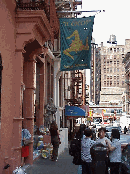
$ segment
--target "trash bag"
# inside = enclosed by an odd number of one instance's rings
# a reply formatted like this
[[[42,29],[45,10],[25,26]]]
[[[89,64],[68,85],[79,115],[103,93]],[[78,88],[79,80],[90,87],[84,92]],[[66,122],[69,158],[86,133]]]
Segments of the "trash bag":
[[[20,165],[19,169],[17,166],[16,168],[13,172],[12,174],[28,174],[25,172],[26,171],[22,169]]]

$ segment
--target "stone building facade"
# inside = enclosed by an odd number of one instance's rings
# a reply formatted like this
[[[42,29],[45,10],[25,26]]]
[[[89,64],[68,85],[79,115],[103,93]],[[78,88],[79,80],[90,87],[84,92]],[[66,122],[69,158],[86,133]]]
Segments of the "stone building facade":
[[[0,70],[1,78],[1,85],[0,83],[1,91],[1,98],[0,103],[1,107],[0,112],[0,158],[0,173],[12,173],[13,170],[21,165],[21,141],[22,123],[23,121],[24,128],[28,129],[32,136],[30,145],[29,146],[29,155],[25,161],[25,164],[33,164],[33,145],[34,123],[34,119],[38,127],[44,124],[45,109],[44,106],[49,102],[49,98],[54,96],[53,89],[54,61],[54,57],[51,50],[47,46],[46,44],[48,41],[53,44],[54,38],[57,38],[59,30],[58,19],[56,13],[54,0],[50,0],[50,10],[48,11],[48,6],[44,6],[47,1],[39,2],[33,2],[26,0],[20,1],[10,0],[12,1],[4,0],[0,0],[0,16],[3,16],[0,20],[0,50],[1,66]],[[9,164],[10,167],[5,168]],[[25,5],[24,3],[28,3]]]
[[[105,106],[114,105],[121,105],[122,101],[122,95],[126,85],[125,82],[125,68],[122,62],[123,59],[125,54],[127,53],[127,51],[130,47],[129,39],[126,39],[125,45],[115,45],[115,44],[108,46],[101,46],[100,54],[101,58],[101,84],[100,101],[100,105],[107,105]]]
[[[124,60],[123,58],[123,62],[125,67],[125,82],[126,84],[125,93],[124,97],[125,96],[124,104],[125,106],[125,110],[126,114],[130,115],[130,52],[126,52],[128,53],[126,54]]]

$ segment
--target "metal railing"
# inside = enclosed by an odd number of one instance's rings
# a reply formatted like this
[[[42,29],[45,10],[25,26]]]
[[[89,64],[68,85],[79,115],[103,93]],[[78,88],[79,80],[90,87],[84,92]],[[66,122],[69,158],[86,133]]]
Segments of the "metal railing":
[[[41,2],[29,2],[27,3],[16,1],[16,9],[23,10],[44,10],[44,12],[45,12],[48,19],[49,21],[50,19],[50,12],[49,8],[50,10],[49,5],[46,4],[44,0],[39,1]]]

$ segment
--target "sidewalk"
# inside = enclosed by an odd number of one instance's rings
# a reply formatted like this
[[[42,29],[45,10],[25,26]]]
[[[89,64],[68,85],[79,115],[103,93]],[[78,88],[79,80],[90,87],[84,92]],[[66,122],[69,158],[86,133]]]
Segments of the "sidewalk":
[[[73,158],[73,157],[69,155],[69,150],[67,147],[63,153],[59,155],[58,160],[57,162],[52,161],[48,159],[44,159],[41,157],[37,160],[36,160],[32,166],[30,166],[26,169],[26,173],[29,174],[53,174],[51,173],[56,174],[77,174],[78,168],[78,166],[73,164],[72,162]]]

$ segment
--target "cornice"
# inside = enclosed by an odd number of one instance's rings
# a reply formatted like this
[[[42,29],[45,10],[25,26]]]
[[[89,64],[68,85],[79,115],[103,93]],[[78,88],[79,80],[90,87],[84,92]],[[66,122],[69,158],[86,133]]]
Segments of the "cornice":
[[[42,10],[17,10],[15,18],[16,18],[16,23],[26,23],[24,22],[30,23],[34,23],[35,27],[36,25],[37,27],[40,32],[40,34],[48,40],[50,39],[53,40],[54,38],[53,30],[52,29],[48,20],[44,11]]]

